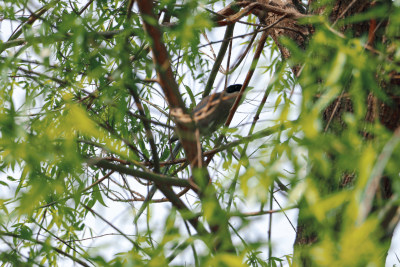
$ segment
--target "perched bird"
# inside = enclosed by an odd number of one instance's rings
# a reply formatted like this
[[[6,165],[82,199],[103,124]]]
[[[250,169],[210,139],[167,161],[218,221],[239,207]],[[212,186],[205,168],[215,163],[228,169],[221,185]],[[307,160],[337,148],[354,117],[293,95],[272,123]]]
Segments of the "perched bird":
[[[201,136],[208,136],[211,134],[223,125],[229,115],[230,110],[235,102],[240,90],[242,86],[241,84],[235,84],[227,87],[224,91],[219,93],[215,93],[206,97],[199,102],[191,112],[195,121],[200,132]],[[172,142],[178,140],[177,135],[173,135],[169,142]]]
[[[192,111],[192,115],[202,136],[207,136],[211,134],[224,124],[237,97],[242,86],[241,84],[235,84],[229,86],[222,92],[210,95],[201,100]],[[157,190],[157,186],[153,185],[149,191],[142,205],[139,209],[135,217],[134,222],[136,223],[140,216],[151,200]],[[175,159],[181,147],[180,141],[175,146],[168,160],[169,161]],[[173,135],[169,142],[173,142],[179,139],[177,135]],[[164,176],[168,172],[169,166],[166,166],[163,171]]]

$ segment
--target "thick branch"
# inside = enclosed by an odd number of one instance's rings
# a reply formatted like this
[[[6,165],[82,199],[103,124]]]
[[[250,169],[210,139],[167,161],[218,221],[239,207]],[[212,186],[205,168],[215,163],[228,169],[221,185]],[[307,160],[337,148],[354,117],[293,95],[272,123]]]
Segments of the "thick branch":
[[[158,26],[157,20],[154,15],[152,11],[153,7],[152,1],[146,0],[137,1],[139,8],[143,18],[144,27],[146,31],[151,38],[152,44],[151,42],[153,56],[153,60],[156,66],[156,69],[160,84],[165,94],[169,104],[173,108],[180,108],[186,111],[186,109],[178,89],[178,85],[175,81],[168,53],[166,48],[162,40],[162,35],[161,31]]]
[[[188,115],[188,113],[178,90],[178,86],[175,80],[171,66],[171,64],[167,50],[162,40],[162,35],[157,20],[152,11],[153,9],[153,5],[152,1],[146,0],[137,1],[140,12],[143,18],[144,27],[147,33],[151,37],[151,41],[153,57],[159,82],[163,90],[169,104],[171,108],[184,116]],[[189,160],[190,160],[192,166],[197,167],[202,167],[202,162],[199,151],[200,146],[198,138],[193,138],[194,135],[182,134],[186,132],[193,132],[194,127],[194,123],[188,125],[184,125],[177,120],[176,122],[178,135],[183,137],[181,141]]]
[[[121,164],[113,164],[106,160],[100,159],[91,159],[88,163],[91,165],[95,165],[99,167],[111,170],[141,178],[150,181],[165,184],[163,185],[173,186],[190,187],[190,183],[187,180],[170,177],[164,175],[156,174],[152,172],[146,172],[133,169],[125,166]]]
[[[294,19],[298,19],[310,17],[310,16],[302,14],[294,9],[284,9],[277,6],[255,2],[251,3],[250,1],[241,1],[243,2],[239,2],[236,4],[242,7],[245,7],[244,11],[239,12],[238,15],[239,17],[243,13],[247,13],[253,10],[254,9],[262,9],[263,11],[270,12],[280,15],[285,15],[289,18]],[[229,18],[230,21],[234,21],[237,19],[235,14]]]
[[[233,34],[234,26],[234,24],[230,24],[232,25],[228,25],[225,33],[223,41],[220,48],[219,52],[212,69],[206,85],[205,89],[203,93],[203,97],[209,95],[216,76],[221,65],[223,59],[227,50],[228,46],[229,43]]]

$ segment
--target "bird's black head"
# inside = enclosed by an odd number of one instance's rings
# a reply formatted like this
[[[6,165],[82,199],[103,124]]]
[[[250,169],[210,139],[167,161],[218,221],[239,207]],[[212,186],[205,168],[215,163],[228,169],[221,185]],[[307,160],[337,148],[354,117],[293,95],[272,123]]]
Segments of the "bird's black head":
[[[233,84],[235,85],[231,85],[226,88],[226,92],[229,93],[239,92],[242,86],[242,84]]]

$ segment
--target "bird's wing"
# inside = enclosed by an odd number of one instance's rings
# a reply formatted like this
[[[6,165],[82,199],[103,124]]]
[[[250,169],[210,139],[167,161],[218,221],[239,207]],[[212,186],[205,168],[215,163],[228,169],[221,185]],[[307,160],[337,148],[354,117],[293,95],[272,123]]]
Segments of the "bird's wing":
[[[216,93],[206,97],[199,102],[194,109],[193,108],[192,114],[194,114],[200,111],[208,105],[210,107],[211,107],[219,102],[220,102],[223,93]],[[211,101],[212,101],[212,103],[208,103]]]

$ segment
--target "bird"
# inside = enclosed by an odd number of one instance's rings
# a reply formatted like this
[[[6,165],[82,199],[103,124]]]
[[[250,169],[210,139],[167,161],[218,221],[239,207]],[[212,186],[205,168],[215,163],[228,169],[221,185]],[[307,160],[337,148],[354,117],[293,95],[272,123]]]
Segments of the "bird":
[[[212,94],[202,99],[194,108],[191,113],[199,131],[201,136],[209,136],[223,125],[229,115],[230,110],[235,102],[238,95],[243,84],[234,84],[227,87],[224,91],[217,93]],[[170,140],[170,143],[174,142],[178,140],[178,137],[175,133]]]
[[[224,91],[207,96],[200,101],[193,109],[191,113],[198,128],[201,136],[208,136],[210,135],[223,125],[229,115],[230,111],[242,87],[242,84],[234,84],[227,87]],[[135,216],[134,220],[135,224],[151,200],[157,190],[157,186],[153,185],[150,189],[142,205],[139,209]],[[179,141],[175,146],[168,160],[169,161],[174,160],[182,146]],[[178,140],[178,137],[175,133],[170,140],[171,143]],[[166,166],[163,171],[163,174],[166,175],[170,166]]]

